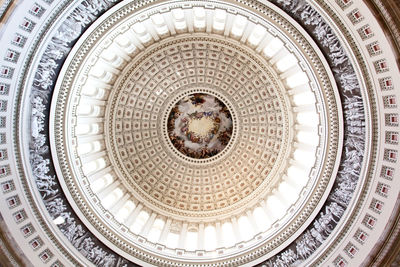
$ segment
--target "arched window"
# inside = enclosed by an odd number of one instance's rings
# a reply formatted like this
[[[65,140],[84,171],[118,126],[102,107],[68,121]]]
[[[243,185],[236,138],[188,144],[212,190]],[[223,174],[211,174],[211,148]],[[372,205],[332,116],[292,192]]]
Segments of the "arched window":
[[[120,188],[116,188],[114,191],[109,194],[104,198],[101,200],[102,204],[105,209],[109,209],[117,201],[122,197],[123,193],[121,189]]]
[[[283,42],[279,39],[278,38],[274,38],[263,50],[264,55],[268,57],[271,57],[277,53],[283,46]]]
[[[136,234],[139,234],[143,227],[147,221],[149,217],[149,214],[145,211],[141,211],[134,222],[130,228],[131,231]]]
[[[253,214],[254,217],[257,225],[259,229],[264,230],[265,230],[269,227],[271,223],[263,209],[260,207],[258,207],[254,209]]]
[[[225,22],[227,15],[225,10],[216,9],[214,15],[213,25],[212,25],[214,30],[219,31],[220,31],[224,30],[225,26]]]
[[[127,201],[117,213],[115,216],[116,220],[120,222],[124,222],[130,213],[135,209],[135,205],[133,201],[129,200],[130,201]]]
[[[149,241],[153,242],[157,242],[159,238],[165,224],[164,220],[163,220],[159,218],[155,220],[153,226],[152,226],[147,238]]]
[[[177,248],[179,240],[179,234],[171,232],[167,235],[166,246],[167,244],[167,247],[173,248],[171,249]]]
[[[235,236],[232,225],[230,222],[227,222],[222,225],[222,234],[223,244],[225,247],[229,247],[235,244]]]
[[[209,225],[205,228],[204,233],[204,242],[205,250],[212,250],[216,249],[217,244],[216,235],[216,230],[214,226],[213,225]]]
[[[187,232],[186,238],[186,242],[185,249],[190,250],[188,251],[193,251],[197,249],[198,236],[198,232],[196,230],[192,229]]]
[[[242,239],[246,241],[251,239],[254,236],[256,228],[254,230],[247,216],[242,216],[238,219],[238,223],[240,234],[242,238]]]

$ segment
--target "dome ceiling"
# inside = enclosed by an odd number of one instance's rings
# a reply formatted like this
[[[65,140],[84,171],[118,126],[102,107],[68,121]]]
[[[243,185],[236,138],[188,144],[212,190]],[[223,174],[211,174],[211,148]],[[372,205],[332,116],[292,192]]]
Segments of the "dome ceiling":
[[[313,265],[352,266],[361,264],[365,258],[362,251],[370,251],[382,234],[397,198],[398,186],[394,180],[398,166],[398,116],[396,83],[400,78],[391,48],[377,22],[363,20],[370,12],[363,3],[341,0],[332,3],[299,1],[126,1],[86,0],[81,2],[67,1],[60,2],[40,1],[31,7],[17,33],[13,36],[4,34],[1,38],[13,45],[6,54],[0,83],[9,117],[3,117],[7,130],[4,142],[10,150],[4,148],[0,155],[10,163],[1,166],[3,194],[9,208],[4,216],[16,221],[19,231],[12,235],[26,256],[38,253],[32,261],[51,266],[85,265],[116,266],[152,265],[159,266],[282,266]]]

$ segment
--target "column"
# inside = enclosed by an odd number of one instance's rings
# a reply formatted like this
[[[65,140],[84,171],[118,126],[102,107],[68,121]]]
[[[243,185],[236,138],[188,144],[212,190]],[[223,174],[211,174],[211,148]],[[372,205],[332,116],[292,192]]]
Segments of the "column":
[[[227,15],[226,22],[224,32],[224,36],[229,36],[233,23],[234,17],[235,19],[234,15],[228,12],[227,11]]]
[[[151,215],[142,229],[140,233],[141,236],[146,237],[150,231],[152,226],[153,226],[155,220],[157,215],[155,212],[151,212],[153,213]]]
[[[292,158],[289,159],[289,164],[290,164],[302,170],[308,171],[306,170],[310,169],[304,164],[300,162],[299,161]]]
[[[256,52],[259,53],[274,39],[273,35],[272,35],[268,32],[266,32],[266,34],[262,41],[259,44],[256,49]]]
[[[289,95],[293,95],[302,93],[307,92],[310,90],[310,87],[308,83],[304,83],[306,84],[302,84],[288,90]]]
[[[294,142],[294,147],[304,151],[312,152],[314,150],[313,146],[310,145],[302,142]]]
[[[90,183],[94,183],[97,180],[104,177],[104,176],[112,171],[112,167],[110,166],[107,167],[102,169],[90,175],[89,178]]]
[[[165,224],[159,239],[158,243],[162,243],[161,244],[165,243],[169,232],[172,221],[170,218],[168,218]]]
[[[113,191],[120,185],[120,181],[118,180],[116,180],[109,185],[102,189],[97,193],[97,197],[100,199],[102,199],[112,192]]]
[[[282,73],[280,74],[280,78],[283,79],[285,79],[299,72],[302,72],[301,68],[297,65],[297,63]]]
[[[253,22],[248,21],[244,29],[242,36],[240,40],[241,41],[239,42],[246,43],[247,40],[255,26],[255,25],[251,23]]]
[[[188,223],[183,223],[182,229],[179,237],[179,242],[178,247],[184,249],[185,247],[187,231],[188,227]]]
[[[204,250],[204,227],[205,229],[204,223],[200,223],[199,225],[198,236],[198,244],[197,246],[199,250]]]
[[[128,200],[130,198],[130,194],[127,193],[121,197],[113,206],[109,209],[110,213],[114,214],[114,213],[116,214],[124,205]]]
[[[222,229],[221,222],[216,222],[215,226],[216,230],[216,247],[219,248],[223,247],[222,233]]]
[[[246,213],[247,217],[249,220],[249,221],[253,228],[256,235],[259,231],[260,231],[258,226],[256,222],[252,212],[249,210],[247,210]]]
[[[260,204],[264,211],[266,215],[267,221],[266,223],[265,221],[265,225],[270,225],[272,223],[272,219],[270,218],[273,218],[273,214],[269,209],[267,205],[265,200],[261,200],[260,203]]]
[[[133,223],[142,209],[143,207],[143,206],[140,202],[136,207],[126,219],[124,224],[128,227],[130,227]]]
[[[306,125],[301,124],[301,125],[296,123],[295,125],[295,129],[299,131],[307,131],[312,132],[317,130],[317,128],[312,126]]]
[[[289,54],[289,52],[283,45],[282,48],[274,55],[272,57],[269,61],[271,64],[272,65],[273,65],[281,59],[285,57],[285,56]]]
[[[315,104],[305,104],[307,105],[295,106],[293,107],[293,111],[296,112],[302,112],[315,111],[316,109],[316,108]]]
[[[287,199],[282,193],[279,189],[275,189],[272,191],[275,196],[282,202],[284,207],[289,207],[290,205],[290,204]]]
[[[241,235],[239,227],[237,220],[237,218],[236,217],[232,217],[231,220],[233,228],[234,233],[236,238],[236,243],[238,243],[242,241]]]

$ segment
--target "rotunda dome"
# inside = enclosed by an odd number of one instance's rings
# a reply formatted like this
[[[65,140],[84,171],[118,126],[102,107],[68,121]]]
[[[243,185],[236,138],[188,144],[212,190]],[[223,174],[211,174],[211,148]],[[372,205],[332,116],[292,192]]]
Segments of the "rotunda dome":
[[[118,266],[150,265],[155,266],[292,266],[361,264],[367,237],[377,241],[384,226],[375,226],[382,217],[387,221],[394,206],[395,193],[400,188],[393,181],[397,169],[398,121],[397,93],[392,86],[400,79],[398,71],[388,72],[395,65],[387,39],[371,41],[383,35],[376,21],[359,27],[360,18],[369,12],[364,3],[338,0],[333,3],[322,1],[183,1],[124,1],[92,0],[55,2],[44,0],[29,11],[36,19],[54,23],[37,24],[40,30],[37,49],[26,55],[29,65],[19,67],[24,86],[14,83],[16,108],[11,114],[15,120],[15,161],[20,174],[32,179],[20,180],[39,225],[27,224],[21,230],[23,236],[40,228],[54,245],[40,255],[41,262],[56,264]],[[16,36],[11,43],[18,45],[24,37]],[[0,82],[0,93],[11,85]],[[25,32],[33,20],[25,18]],[[44,244],[43,237],[30,242]],[[16,187],[13,181],[1,186]],[[28,217],[26,209],[17,216]],[[8,171],[0,166],[0,176]],[[2,79],[9,72],[4,69]]]

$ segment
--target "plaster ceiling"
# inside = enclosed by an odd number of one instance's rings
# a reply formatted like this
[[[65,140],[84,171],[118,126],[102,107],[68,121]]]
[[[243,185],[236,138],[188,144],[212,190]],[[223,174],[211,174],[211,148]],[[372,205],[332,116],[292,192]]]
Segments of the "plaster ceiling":
[[[382,237],[397,199],[399,185],[395,180],[398,164],[398,113],[396,84],[400,78],[392,49],[377,21],[363,19],[370,16],[370,11],[364,3],[340,0],[334,2],[280,1],[121,1],[54,1],[34,2],[21,1],[3,29],[2,42],[9,42],[1,66],[0,86],[4,127],[1,173],[6,227],[28,263],[53,266],[84,265],[121,266],[147,265],[166,266],[251,266],[255,265],[278,266],[316,265],[349,266],[361,265],[374,245]],[[16,14],[24,14],[22,23]]]

